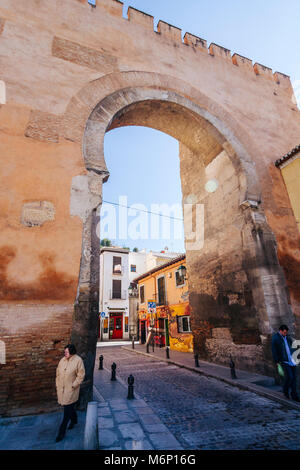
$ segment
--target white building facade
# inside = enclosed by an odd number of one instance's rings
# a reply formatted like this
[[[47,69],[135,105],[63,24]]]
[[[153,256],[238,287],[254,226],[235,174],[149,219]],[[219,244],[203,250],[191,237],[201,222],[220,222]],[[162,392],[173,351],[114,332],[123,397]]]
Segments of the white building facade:
[[[132,281],[152,268],[165,263],[168,259],[175,258],[179,254],[167,252],[150,252],[148,253],[144,250],[137,252],[131,252],[127,249],[112,246],[110,247],[102,247],[100,253],[100,278],[99,301],[99,340],[103,341],[126,340],[130,339],[133,334],[136,339],[139,334],[138,327],[138,292],[135,285]],[[131,285],[130,295],[128,289]]]
[[[129,250],[116,247],[102,247],[100,253],[100,277],[99,322],[99,339],[103,341],[129,339],[129,309],[128,288],[130,283],[129,278],[129,271],[128,260]]]

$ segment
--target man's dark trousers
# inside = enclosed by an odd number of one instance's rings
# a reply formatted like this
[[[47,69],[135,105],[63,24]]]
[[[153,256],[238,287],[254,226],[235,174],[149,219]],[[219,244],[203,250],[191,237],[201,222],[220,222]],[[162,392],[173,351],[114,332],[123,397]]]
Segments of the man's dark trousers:
[[[71,423],[76,424],[77,422],[77,415],[75,409],[76,402],[73,403],[68,405],[64,405],[64,413],[63,420],[59,429],[59,436],[64,436],[66,431],[66,430],[69,420],[71,420]]]
[[[293,398],[297,397],[296,380],[296,366],[292,366],[288,364],[282,363],[281,362],[282,368],[283,366],[285,376],[284,377],[283,391],[287,396],[289,393],[289,388],[291,388],[291,394],[292,398]]]

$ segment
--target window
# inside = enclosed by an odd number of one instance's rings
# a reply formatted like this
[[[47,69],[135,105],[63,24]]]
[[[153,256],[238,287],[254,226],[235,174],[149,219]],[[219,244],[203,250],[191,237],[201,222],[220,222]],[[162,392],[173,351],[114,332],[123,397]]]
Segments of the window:
[[[136,265],[131,265],[131,272],[136,272]]]
[[[144,285],[142,285],[139,290],[140,292],[140,302],[143,303],[145,302],[144,287]]]
[[[186,283],[185,282],[184,276],[180,276],[179,270],[178,272],[177,270],[175,274],[176,276],[176,284],[177,288],[178,286],[182,286]]]
[[[112,298],[115,299],[121,299],[121,280],[113,280],[113,287]]]
[[[121,274],[122,272],[122,270],[121,257],[113,256],[113,274]]]
[[[180,333],[191,332],[190,321],[190,317],[188,316],[177,316],[178,333]]]
[[[158,305],[165,305],[166,303],[166,298],[165,283],[165,279],[164,277],[160,277],[157,281],[158,287]]]

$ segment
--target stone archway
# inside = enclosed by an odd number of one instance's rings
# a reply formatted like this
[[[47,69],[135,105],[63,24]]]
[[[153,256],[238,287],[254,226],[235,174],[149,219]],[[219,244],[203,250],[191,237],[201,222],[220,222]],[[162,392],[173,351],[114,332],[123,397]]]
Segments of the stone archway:
[[[242,127],[232,118],[228,112],[183,81],[157,74],[141,72],[126,72],[106,76],[91,83],[72,100],[65,115],[63,130],[63,138],[83,142],[83,154],[88,175],[84,177],[90,194],[88,207],[84,221],[81,265],[72,336],[85,360],[87,373],[82,395],[83,404],[91,398],[92,388],[92,374],[95,356],[99,276],[99,241],[94,233],[98,221],[95,209],[101,205],[102,184],[110,176],[104,160],[103,143],[105,133],[113,128],[128,125],[141,125],[155,128],[171,135],[180,141],[181,175],[183,201],[198,204],[204,204],[205,216],[204,246],[199,249],[192,248],[187,244],[187,264],[189,275],[191,315],[195,349],[202,357],[221,362],[227,361],[229,354],[234,354],[237,366],[267,373],[271,372],[268,349],[270,336],[281,320],[293,324],[292,314],[286,298],[284,277],[277,258],[275,238],[265,219],[259,181],[251,155],[255,155],[255,144],[250,140]],[[211,194],[204,191],[205,182],[209,175],[217,176],[220,191]]]

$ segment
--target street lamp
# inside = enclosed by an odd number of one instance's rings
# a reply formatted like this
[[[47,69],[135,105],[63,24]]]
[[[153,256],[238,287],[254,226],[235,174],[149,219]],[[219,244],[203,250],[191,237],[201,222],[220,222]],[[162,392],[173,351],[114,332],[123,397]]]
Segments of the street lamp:
[[[186,279],[186,273],[187,271],[185,266],[183,265],[182,265],[178,268],[179,276],[182,277],[184,279]]]

